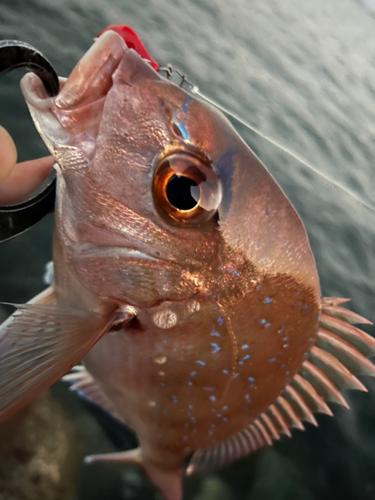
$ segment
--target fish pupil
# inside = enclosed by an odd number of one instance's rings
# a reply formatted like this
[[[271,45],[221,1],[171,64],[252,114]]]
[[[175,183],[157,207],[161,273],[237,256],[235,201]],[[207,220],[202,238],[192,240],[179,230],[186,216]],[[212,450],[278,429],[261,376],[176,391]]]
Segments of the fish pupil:
[[[193,197],[191,193],[191,187],[197,187],[198,185],[195,181],[187,177],[183,176],[176,175],[172,175],[167,184],[166,189],[166,195],[169,202],[174,207],[179,210],[190,210],[197,206],[197,201]]]

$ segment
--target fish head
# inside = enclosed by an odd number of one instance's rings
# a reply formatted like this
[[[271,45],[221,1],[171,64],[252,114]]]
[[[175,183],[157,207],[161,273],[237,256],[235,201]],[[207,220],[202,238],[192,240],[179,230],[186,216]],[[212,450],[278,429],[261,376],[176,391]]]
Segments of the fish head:
[[[212,106],[201,101],[159,74],[115,33],[108,31],[101,36],[79,62],[67,80],[61,79],[59,95],[53,99],[48,97],[39,79],[34,74],[26,74],[22,81],[22,89],[37,128],[58,165],[58,200],[56,210],[58,240],[71,266],[75,267],[85,287],[95,294],[113,297],[133,303],[152,303],[156,301],[182,299],[198,293],[216,294],[218,282],[233,288],[232,280],[218,278],[223,270],[230,278],[230,267],[240,267],[248,279],[255,279],[267,273],[291,275],[319,294],[319,284],[314,261],[303,225],[287,198],[263,165],[238,135],[226,118]],[[105,272],[106,280],[98,279]]]

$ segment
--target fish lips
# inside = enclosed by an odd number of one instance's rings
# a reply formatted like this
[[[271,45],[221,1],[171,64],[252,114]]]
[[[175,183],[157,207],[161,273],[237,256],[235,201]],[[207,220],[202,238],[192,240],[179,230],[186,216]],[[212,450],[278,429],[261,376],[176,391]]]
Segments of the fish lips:
[[[54,98],[49,97],[40,79],[33,73],[26,74],[21,81],[21,88],[26,101],[32,111],[33,117],[40,131],[44,132],[43,127],[50,129],[52,134],[57,129],[46,123],[47,115],[55,117],[62,127],[71,133],[76,134],[90,130],[97,129],[106,97],[115,79],[126,85],[131,85],[141,78],[161,79],[161,78],[148,62],[140,57],[134,50],[128,48],[122,38],[116,33],[111,30],[101,35],[93,45],[79,61],[67,79],[60,78],[60,93]]]

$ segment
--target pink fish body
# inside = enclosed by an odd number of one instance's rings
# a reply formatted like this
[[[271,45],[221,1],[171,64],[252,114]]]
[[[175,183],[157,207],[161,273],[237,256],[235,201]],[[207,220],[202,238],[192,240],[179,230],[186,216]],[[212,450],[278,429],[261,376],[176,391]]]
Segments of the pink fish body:
[[[222,466],[290,432],[290,427],[302,427],[303,419],[315,424],[314,411],[332,414],[325,400],[346,404],[338,390],[344,387],[365,389],[352,373],[374,375],[375,369],[365,356],[374,354],[375,340],[351,324],[368,321],[339,306],[342,299],[322,299],[317,271],[304,226],[282,190],[229,123],[215,108],[205,104],[158,74],[114,32],[105,32],[77,65],[56,98],[48,98],[38,78],[29,73],[22,81],[23,92],[38,130],[58,164],[58,184],[54,238],[54,287],[31,305],[25,306],[0,328],[0,408],[5,418],[54,382],[82,359],[87,372],[78,372],[76,386],[137,432],[139,449],[106,458],[140,463],[168,500],[181,500],[181,464],[192,453],[188,473],[206,466]],[[36,341],[38,350],[27,360],[22,357]],[[17,389],[9,395],[9,383]]]

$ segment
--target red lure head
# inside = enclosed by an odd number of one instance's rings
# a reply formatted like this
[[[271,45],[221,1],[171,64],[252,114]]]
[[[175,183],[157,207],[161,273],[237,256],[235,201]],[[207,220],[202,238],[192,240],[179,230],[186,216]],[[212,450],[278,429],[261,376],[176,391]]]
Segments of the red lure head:
[[[125,25],[110,25],[102,30],[96,37],[99,37],[105,32],[110,30],[115,32],[120,35],[126,44],[128,48],[135,50],[142,58],[148,60],[152,68],[157,71],[159,67],[158,63],[152,58],[146,49],[144,45],[135,32],[129,27]]]

